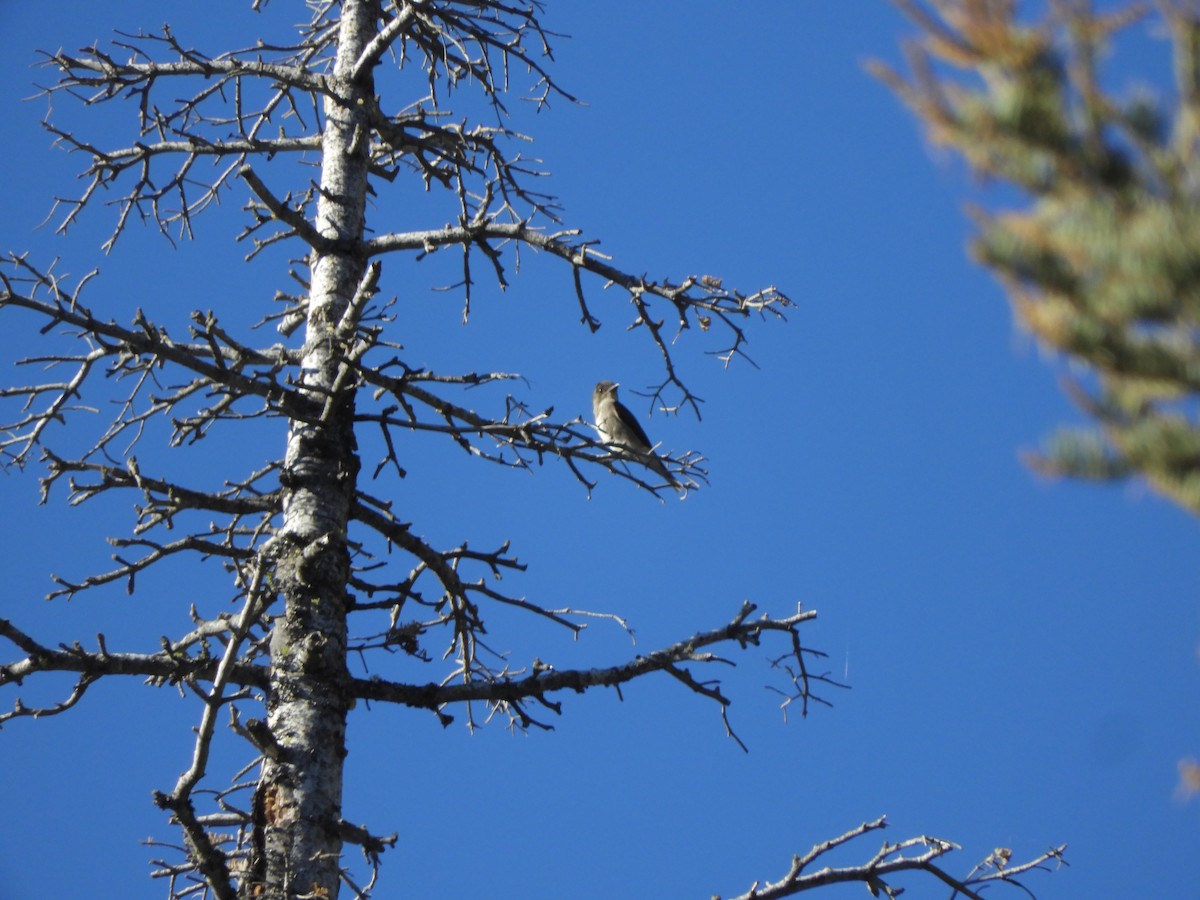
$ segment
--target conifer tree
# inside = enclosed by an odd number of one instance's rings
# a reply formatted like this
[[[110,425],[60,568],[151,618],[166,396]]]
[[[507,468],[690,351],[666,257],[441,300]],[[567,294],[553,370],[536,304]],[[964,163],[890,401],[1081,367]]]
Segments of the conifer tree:
[[[874,70],[894,88],[923,123],[933,144],[955,150],[986,180],[1017,188],[1024,200],[1001,213],[970,210],[978,231],[971,248],[974,257],[994,271],[1007,291],[1017,318],[1041,343],[1069,362],[1063,380],[1070,397],[1097,423],[1092,429],[1062,429],[1031,462],[1050,473],[1104,480],[1138,475],[1188,510],[1200,511],[1200,430],[1196,402],[1200,392],[1200,181],[1196,162],[1200,140],[1200,9],[1187,2],[1130,3],[1100,12],[1087,0],[1049,0],[1043,16],[1033,19],[1013,0],[892,0],[919,28],[909,48],[910,72],[906,76],[877,63]],[[1175,84],[1161,99],[1143,90],[1113,91],[1105,68],[1121,61],[1112,51],[1124,32],[1138,23],[1170,35]]]

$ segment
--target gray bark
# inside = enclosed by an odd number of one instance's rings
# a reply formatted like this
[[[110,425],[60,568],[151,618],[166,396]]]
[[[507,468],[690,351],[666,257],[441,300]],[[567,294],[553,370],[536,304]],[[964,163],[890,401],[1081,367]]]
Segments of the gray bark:
[[[312,250],[307,329],[301,368],[304,390],[323,413],[314,421],[291,422],[283,474],[284,556],[276,572],[285,602],[285,615],[276,619],[272,647],[272,674],[267,704],[269,729],[282,751],[265,761],[255,801],[261,844],[252,865],[253,876],[242,883],[242,896],[285,899],[300,894],[336,898],[340,880],[342,781],[347,711],[352,701],[347,692],[347,585],[350,567],[345,537],[359,469],[354,432],[354,392],[337,383],[345,353],[336,328],[355,295],[366,264],[353,251]],[[374,34],[379,9],[376,0],[347,0],[342,4],[336,65],[330,95],[325,98],[320,191],[315,224],[318,232],[336,245],[354,248],[362,238],[368,181],[367,128],[363,112],[374,93],[370,69],[355,79],[354,66]]]

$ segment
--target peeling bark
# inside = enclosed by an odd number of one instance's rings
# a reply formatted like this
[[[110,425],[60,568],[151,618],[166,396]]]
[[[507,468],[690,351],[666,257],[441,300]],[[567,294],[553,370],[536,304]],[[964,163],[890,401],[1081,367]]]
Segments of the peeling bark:
[[[272,674],[267,703],[269,729],[283,752],[264,761],[255,809],[261,817],[260,858],[253,861],[252,876],[243,884],[243,896],[285,899],[299,894],[335,898],[340,882],[342,787],[347,713],[352,701],[347,692],[347,586],[351,567],[345,539],[359,468],[354,429],[354,391],[341,389],[338,376],[346,353],[336,329],[364,273],[365,260],[354,252],[311,251],[312,278],[302,367],[303,389],[324,412],[317,421],[292,421],[285,460],[282,536],[290,549],[277,568],[277,580],[285,602],[284,615],[276,619],[272,645]],[[354,66],[374,34],[379,12],[376,0],[347,0],[342,4],[337,61],[325,107],[320,193],[315,228],[325,239],[353,248],[362,238],[368,183],[367,127],[363,111],[374,93],[370,69],[355,79]]]

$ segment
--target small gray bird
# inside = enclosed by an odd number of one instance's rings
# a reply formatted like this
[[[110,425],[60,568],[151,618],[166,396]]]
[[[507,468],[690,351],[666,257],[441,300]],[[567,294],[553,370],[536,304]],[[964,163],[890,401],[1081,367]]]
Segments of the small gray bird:
[[[683,487],[670,473],[663,462],[653,450],[651,442],[633,414],[618,399],[618,384],[608,381],[601,381],[595,387],[593,394],[593,411],[596,428],[602,441],[625,453],[661,476],[675,489],[679,490]]]

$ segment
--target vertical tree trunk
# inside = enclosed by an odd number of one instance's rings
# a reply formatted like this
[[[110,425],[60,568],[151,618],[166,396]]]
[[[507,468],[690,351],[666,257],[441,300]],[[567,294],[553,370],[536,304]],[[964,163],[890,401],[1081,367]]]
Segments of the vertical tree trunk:
[[[301,895],[332,899],[338,894],[341,806],[346,717],[350,701],[345,692],[347,632],[346,613],[349,560],[345,537],[359,466],[353,427],[353,391],[333,393],[344,350],[335,331],[363,276],[364,260],[353,250],[363,235],[369,141],[362,115],[374,89],[369,72],[353,83],[349,73],[376,30],[379,0],[343,0],[332,97],[325,98],[321,182],[315,225],[320,234],[345,248],[330,252],[313,250],[303,380],[316,409],[325,411],[318,421],[292,421],[281,481],[286,493],[276,582],[285,602],[284,615],[275,619],[268,723],[275,745],[267,754],[255,803],[256,857],[242,894],[283,900]]]

